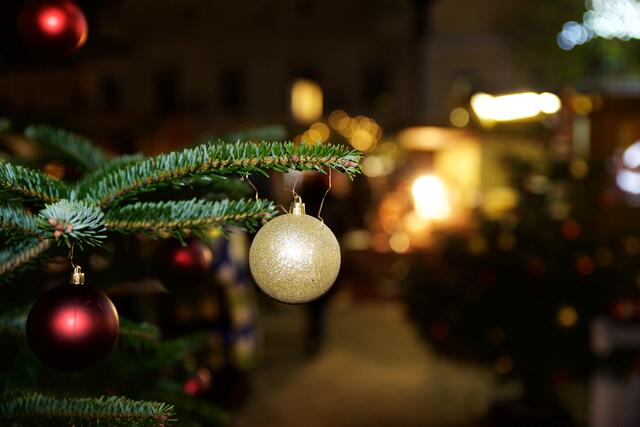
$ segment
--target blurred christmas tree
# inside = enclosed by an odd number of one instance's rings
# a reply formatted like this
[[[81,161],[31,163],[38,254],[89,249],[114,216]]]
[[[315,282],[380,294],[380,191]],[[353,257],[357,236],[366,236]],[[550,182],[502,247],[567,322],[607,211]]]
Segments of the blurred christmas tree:
[[[210,400],[222,394],[232,395],[232,390],[220,390],[220,383],[212,390],[211,368],[217,358],[233,359],[236,368],[247,365],[247,347],[252,345],[247,333],[251,313],[247,310],[246,269],[234,264],[234,255],[223,240],[211,252],[211,235],[238,235],[228,227],[252,231],[277,212],[274,204],[266,199],[238,198],[251,192],[239,178],[272,171],[335,169],[351,176],[359,171],[359,153],[338,145],[295,145],[291,143],[213,142],[151,158],[138,155],[112,157],[81,136],[47,126],[28,126],[21,135],[9,134],[10,122],[2,120],[0,127],[4,135],[5,159],[0,162],[0,281],[0,342],[4,351],[0,357],[0,425],[165,425],[180,418],[182,425],[223,425],[226,416]],[[130,314],[134,319],[120,318],[117,346],[102,361],[82,353],[84,349],[61,356],[53,348],[35,349],[33,325],[28,326],[30,349],[25,339],[25,325],[31,304],[48,288],[65,280],[71,268],[68,260],[73,252],[73,262],[86,270],[87,284],[83,285],[80,273],[73,276],[81,289],[101,288],[113,298],[121,314]],[[103,334],[114,332],[94,320],[82,326],[81,313],[92,313],[88,307],[76,307],[69,325],[44,325],[54,331],[78,334],[78,328],[86,326]],[[129,298],[129,294],[153,293],[158,287],[157,278],[173,292],[155,299]],[[151,240],[173,237],[188,244],[155,247]],[[67,372],[53,369],[37,359],[32,350],[49,364],[63,366]],[[83,370],[78,361],[98,363]],[[213,329],[223,329],[215,340]],[[36,331],[36,337],[51,332]]]
[[[638,267],[636,262],[640,249],[640,242],[634,210],[625,204],[622,192],[616,189],[611,176],[599,165],[588,166],[583,160],[553,161],[542,169],[512,158],[506,164],[519,200],[517,207],[500,219],[491,219],[479,211],[474,215],[473,232],[440,232],[433,251],[415,255],[408,299],[410,315],[416,321],[423,336],[439,351],[457,357],[491,364],[499,375],[515,375],[524,382],[524,401],[541,403],[550,397],[551,386],[587,377],[595,361],[589,349],[589,323],[595,316],[608,314],[616,303],[637,294]]]

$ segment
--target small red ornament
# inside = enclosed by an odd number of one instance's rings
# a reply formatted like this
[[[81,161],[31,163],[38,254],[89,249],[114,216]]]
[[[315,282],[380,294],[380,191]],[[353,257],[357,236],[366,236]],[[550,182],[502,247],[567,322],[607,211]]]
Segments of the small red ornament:
[[[88,35],[88,26],[84,13],[72,0],[33,0],[28,2],[21,11],[19,18],[19,25],[21,34],[26,43],[33,49],[49,55],[68,54],[78,49],[86,42]]]
[[[35,302],[28,316],[26,330],[28,343],[34,354],[44,363],[54,368],[62,370],[78,370],[98,362],[110,352],[116,341],[119,330],[119,319],[118,314],[111,300],[102,292],[84,284],[84,274],[80,272],[80,267],[75,267],[72,284],[60,285],[48,291]]]
[[[210,270],[213,260],[213,252],[210,246],[201,240],[196,238],[192,238],[187,240],[184,246],[176,240],[171,240],[166,242],[161,249],[160,255],[162,271],[173,279],[178,279],[182,281],[185,279],[196,279],[204,275]]]

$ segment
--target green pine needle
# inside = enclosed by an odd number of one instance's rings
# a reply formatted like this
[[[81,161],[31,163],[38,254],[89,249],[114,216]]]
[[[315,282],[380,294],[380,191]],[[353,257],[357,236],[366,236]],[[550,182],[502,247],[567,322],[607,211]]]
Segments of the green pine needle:
[[[24,130],[24,134],[27,138],[32,139],[51,151],[68,158],[84,171],[90,171],[102,166],[106,162],[107,158],[105,153],[86,138],[75,134],[63,129],[53,127],[46,125],[31,125]]]
[[[64,183],[38,171],[18,165],[14,165],[4,160],[0,160],[0,191],[29,200],[35,200],[41,203],[51,203],[62,199],[68,197],[69,193],[68,189]]]
[[[5,246],[0,252],[0,279],[5,280],[11,277],[11,273],[19,269],[27,268],[29,264],[38,259],[50,247],[51,243],[49,240],[44,240],[33,237]]]
[[[120,324],[118,342],[118,346],[130,347],[139,350],[152,347],[159,344],[161,339],[160,331],[156,326],[145,322],[141,323],[137,323],[127,319],[120,318]]]
[[[213,226],[234,225],[243,229],[252,231],[263,221],[276,214],[276,209],[271,201],[261,199],[255,200],[244,199],[233,201],[227,199],[213,202],[204,200],[192,199],[193,200],[154,202],[139,202],[110,210],[106,216],[105,221],[109,229],[121,232],[139,232],[154,237],[168,236],[172,235],[180,238],[191,233],[200,234],[207,228]]]
[[[4,232],[10,234],[10,237],[15,236],[15,233],[37,236],[38,232],[36,222],[32,214],[18,205],[4,203],[6,204],[0,204],[0,229]]]
[[[54,397],[35,392],[30,392],[6,397],[0,405],[0,424],[27,426],[51,425],[70,426],[161,426],[165,426],[174,421],[175,409],[173,405],[152,401],[137,401],[118,396],[104,396],[93,398]]]
[[[130,154],[124,155],[110,159],[98,167],[89,172],[84,176],[83,180],[87,182],[94,182],[124,167],[143,161],[145,158],[142,154],[136,153],[138,154]]]
[[[38,221],[38,226],[41,236],[48,239],[53,239],[59,242],[63,242],[69,247],[76,241],[81,248],[85,244],[92,246],[99,246],[106,237],[106,229],[104,221],[104,214],[100,209],[86,202],[76,201],[71,201],[65,199],[53,204],[48,204],[40,211]]]

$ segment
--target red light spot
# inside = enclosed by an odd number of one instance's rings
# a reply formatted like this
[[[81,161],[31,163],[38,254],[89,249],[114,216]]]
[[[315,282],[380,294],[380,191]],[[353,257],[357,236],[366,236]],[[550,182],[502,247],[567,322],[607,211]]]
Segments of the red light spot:
[[[183,388],[186,393],[192,395],[196,395],[200,390],[200,386],[199,381],[195,378],[190,378],[185,381]]]
[[[54,36],[63,32],[67,24],[67,17],[62,9],[55,7],[46,7],[41,10],[38,15],[38,24],[41,30],[48,35]]]
[[[67,338],[77,338],[81,337],[91,330],[90,319],[86,312],[79,310],[76,308],[66,308],[59,311],[55,316],[53,320],[55,331],[61,336]]]
[[[176,265],[178,267],[187,269],[192,268],[195,266],[196,261],[193,255],[188,248],[181,248],[175,252],[174,258],[174,262]]]

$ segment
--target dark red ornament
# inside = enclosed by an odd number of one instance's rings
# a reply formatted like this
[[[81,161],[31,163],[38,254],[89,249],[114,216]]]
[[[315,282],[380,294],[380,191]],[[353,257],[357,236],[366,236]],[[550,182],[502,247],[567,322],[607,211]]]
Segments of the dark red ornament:
[[[30,0],[22,9],[19,18],[19,28],[24,41],[33,49],[41,53],[50,55],[67,54],[79,49],[86,41],[88,36],[88,26],[84,13],[72,0]]]
[[[211,268],[213,261],[213,252],[210,246],[201,240],[196,238],[189,238],[184,246],[178,240],[169,240],[164,243],[160,251],[161,268],[164,274],[168,275],[170,279],[176,279],[182,282],[185,279],[198,279],[208,272]]]
[[[28,316],[26,328],[28,343],[34,354],[44,363],[54,368],[62,370],[78,370],[98,362],[110,352],[116,342],[119,330],[119,317],[114,305],[104,292],[79,283],[61,285],[48,291],[35,302]]]

